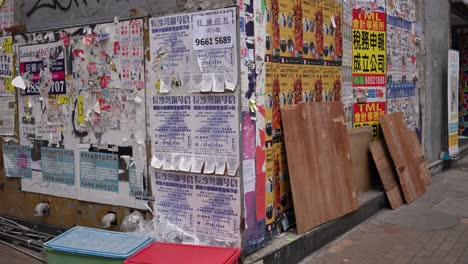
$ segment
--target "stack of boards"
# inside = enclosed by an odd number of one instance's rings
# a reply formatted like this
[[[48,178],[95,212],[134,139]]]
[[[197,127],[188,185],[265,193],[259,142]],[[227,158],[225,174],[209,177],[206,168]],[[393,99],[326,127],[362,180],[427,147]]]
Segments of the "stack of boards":
[[[403,203],[403,199],[407,203],[411,203],[426,192],[426,186],[431,183],[431,178],[423,152],[416,135],[407,128],[402,112],[395,113],[384,115],[380,119],[384,137],[381,141],[376,141],[371,143],[370,149],[391,207],[395,210]]]
[[[322,102],[320,103],[302,103],[295,105],[287,106],[282,109],[284,137],[293,197],[294,208],[298,234],[302,234],[324,223],[342,216],[354,211],[358,208],[356,183],[353,184],[353,167],[349,136],[344,120],[344,110],[342,102]],[[398,208],[404,201],[410,203],[426,192],[426,186],[431,183],[430,176],[422,149],[415,134],[407,128],[403,114],[399,112],[382,116],[380,118],[385,140],[370,142],[370,149],[387,196],[393,209]]]

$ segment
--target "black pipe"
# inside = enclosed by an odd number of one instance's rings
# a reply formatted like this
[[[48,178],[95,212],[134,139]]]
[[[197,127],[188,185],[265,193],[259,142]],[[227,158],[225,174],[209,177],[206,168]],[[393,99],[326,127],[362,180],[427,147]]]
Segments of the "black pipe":
[[[0,239],[5,240],[17,242],[21,245],[23,246],[34,250],[40,252],[43,250],[43,243],[39,242],[35,240],[30,239],[26,239],[0,231]]]

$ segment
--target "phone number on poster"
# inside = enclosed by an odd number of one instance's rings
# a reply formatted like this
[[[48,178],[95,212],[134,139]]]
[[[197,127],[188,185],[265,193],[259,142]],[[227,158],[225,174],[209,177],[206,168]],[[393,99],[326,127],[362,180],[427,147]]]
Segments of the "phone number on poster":
[[[195,39],[195,42],[196,46],[204,46],[213,45],[224,44],[228,44],[232,41],[230,36],[227,36],[223,37],[215,37],[213,41],[213,38],[205,38]]]
[[[385,85],[385,76],[355,76],[354,79],[354,84],[357,85],[383,85],[381,86]]]

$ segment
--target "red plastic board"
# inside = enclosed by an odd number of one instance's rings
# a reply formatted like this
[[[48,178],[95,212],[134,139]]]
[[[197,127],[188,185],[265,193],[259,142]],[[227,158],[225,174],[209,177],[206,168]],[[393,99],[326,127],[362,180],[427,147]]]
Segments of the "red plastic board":
[[[144,248],[129,258],[123,263],[128,264],[178,264],[182,263],[187,264],[233,264],[237,263],[240,253],[240,249],[203,246],[181,244],[165,243],[155,242]]]

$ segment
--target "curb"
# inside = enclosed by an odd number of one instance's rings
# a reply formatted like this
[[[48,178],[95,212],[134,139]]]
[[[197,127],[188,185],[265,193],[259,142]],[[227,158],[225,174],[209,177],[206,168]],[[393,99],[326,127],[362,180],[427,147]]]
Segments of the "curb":
[[[299,263],[304,259],[328,244],[353,228],[379,212],[383,208],[388,207],[388,202],[384,192],[379,191],[376,195],[367,201],[360,205],[359,209],[347,215],[324,224],[295,239],[294,241],[285,243],[279,242],[280,246],[274,245],[274,242],[246,257],[244,263],[268,264],[285,263],[291,264]],[[443,160],[437,160],[427,163],[431,176],[441,173],[444,169]],[[460,154],[468,150],[468,144],[459,147]]]
[[[261,263],[266,264],[287,263],[289,264],[298,263],[308,256],[342,235],[377,213],[383,208],[387,206],[387,200],[384,193],[379,191],[376,195],[361,205],[356,211],[337,219],[333,220],[318,227],[299,237],[290,243],[284,244],[278,249],[268,249],[268,246],[250,255],[245,259],[244,263]]]

